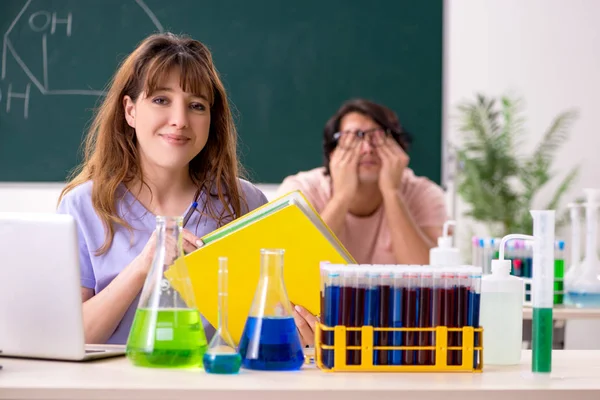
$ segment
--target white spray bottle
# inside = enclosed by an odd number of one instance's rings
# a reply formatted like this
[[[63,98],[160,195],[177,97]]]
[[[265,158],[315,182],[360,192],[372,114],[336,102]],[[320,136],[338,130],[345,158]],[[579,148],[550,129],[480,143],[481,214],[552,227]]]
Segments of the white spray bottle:
[[[485,363],[491,365],[515,365],[520,363],[522,348],[523,308],[524,294],[524,281],[520,278],[510,275],[511,267],[511,260],[504,260],[504,250],[506,242],[512,239],[533,239],[533,236],[517,234],[511,234],[503,237],[499,250],[499,259],[491,261],[491,274],[482,276],[481,289],[480,322],[483,329],[485,356]]]
[[[462,265],[462,261],[459,249],[455,247],[452,247],[452,237],[448,235],[448,229],[449,225],[456,225],[455,220],[447,220],[443,226],[443,236],[438,238],[438,247],[432,248],[430,251],[430,255],[429,264],[438,267],[454,267]]]

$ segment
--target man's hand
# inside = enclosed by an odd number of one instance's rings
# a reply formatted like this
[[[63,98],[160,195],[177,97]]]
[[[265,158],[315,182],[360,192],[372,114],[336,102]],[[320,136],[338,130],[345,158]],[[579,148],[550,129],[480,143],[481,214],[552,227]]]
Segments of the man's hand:
[[[409,162],[409,157],[393,138],[386,137],[383,145],[375,148],[382,163],[378,184],[382,193],[391,192],[396,192],[400,186],[403,173]]]
[[[343,134],[340,138],[339,143],[332,153],[329,166],[333,187],[333,191],[332,196],[336,198],[348,200],[352,199],[358,187],[358,164],[360,153],[360,140],[355,134]]]

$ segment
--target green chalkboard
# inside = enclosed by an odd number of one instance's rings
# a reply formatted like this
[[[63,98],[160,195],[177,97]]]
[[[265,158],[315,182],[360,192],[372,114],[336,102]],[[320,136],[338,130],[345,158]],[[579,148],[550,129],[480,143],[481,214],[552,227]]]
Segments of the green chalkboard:
[[[413,1],[306,0],[300,1],[264,0],[253,1],[241,0],[204,1],[190,0],[1,0],[0,5],[1,60],[0,93],[0,181],[62,181],[80,159],[82,138],[109,79],[119,62],[148,34],[162,30],[187,34],[207,44],[212,51],[233,105],[240,137],[240,156],[254,182],[279,183],[286,175],[322,165],[321,135],[325,122],[344,100],[354,97],[364,97],[386,104],[397,112],[402,123],[416,138],[411,151],[411,168],[439,183],[441,163],[442,39],[442,0]]]

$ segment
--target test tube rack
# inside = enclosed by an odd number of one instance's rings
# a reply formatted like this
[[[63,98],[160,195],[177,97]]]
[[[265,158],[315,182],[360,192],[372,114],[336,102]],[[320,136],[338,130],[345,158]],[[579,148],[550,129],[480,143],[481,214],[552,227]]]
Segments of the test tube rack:
[[[341,325],[330,327],[317,322],[315,332],[315,363],[319,369],[329,372],[473,372],[478,373],[483,371],[483,328],[466,326],[461,328],[451,328],[443,326],[432,328],[376,328],[372,326],[348,327]],[[432,365],[374,365],[374,351],[424,351],[433,352]],[[376,346],[374,338],[378,332],[387,332],[392,335],[395,331],[403,334],[427,334],[436,336],[432,346]],[[347,332],[354,332],[361,334],[361,346],[347,346]],[[357,365],[348,365],[347,356],[349,351],[361,351],[361,362]],[[449,365],[448,358],[449,351],[460,351],[462,362],[458,365]],[[462,334],[462,346],[449,346],[449,334]],[[333,333],[333,345],[324,344],[323,336]],[[324,361],[325,357],[332,358],[332,367],[327,366]],[[327,356],[324,352],[330,352]]]

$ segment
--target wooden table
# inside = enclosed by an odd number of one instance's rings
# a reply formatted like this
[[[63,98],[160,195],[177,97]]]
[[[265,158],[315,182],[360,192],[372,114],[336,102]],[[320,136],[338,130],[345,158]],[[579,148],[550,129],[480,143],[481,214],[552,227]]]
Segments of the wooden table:
[[[411,399],[426,400],[526,400],[538,399],[551,400],[600,399],[600,351],[554,351],[553,375],[547,380],[535,380],[529,375],[531,352],[524,351],[521,365],[510,367],[485,367],[484,373],[327,373],[310,366],[296,372],[260,372],[243,370],[237,376],[218,376],[206,374],[201,370],[164,370],[133,367],[125,357],[81,363],[26,360],[0,358],[0,363],[5,367],[0,372],[0,399],[146,399],[174,399],[207,400],[212,396],[215,400],[242,399],[281,400],[377,400],[384,399],[407,400]]]

